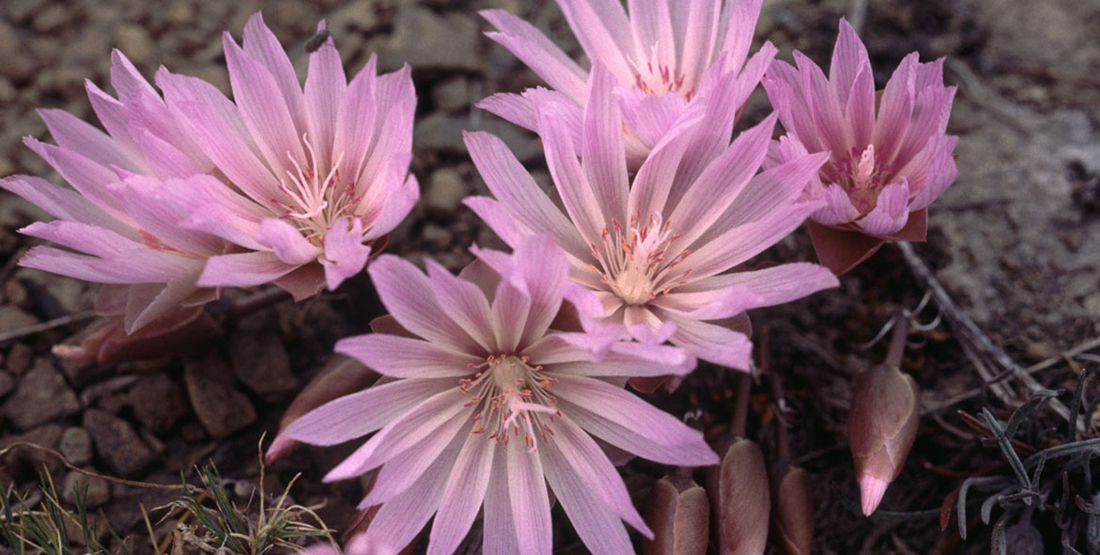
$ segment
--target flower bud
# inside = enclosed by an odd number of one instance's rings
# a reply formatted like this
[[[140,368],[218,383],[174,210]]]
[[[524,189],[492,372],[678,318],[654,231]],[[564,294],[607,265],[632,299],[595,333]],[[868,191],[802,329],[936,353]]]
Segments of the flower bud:
[[[865,515],[870,515],[880,503],[887,487],[899,474],[915,439],[919,417],[919,390],[914,380],[894,366],[881,363],[860,374],[855,383],[848,422],[849,442],[860,487],[862,509]]]
[[[194,351],[206,346],[209,342],[223,333],[221,326],[200,308],[176,310],[128,334],[122,317],[109,318],[101,323],[77,345],[55,345],[51,352],[59,357],[95,363],[101,365],[117,362],[155,359]]]
[[[790,465],[782,465],[779,471],[775,473],[773,483],[775,487],[773,498],[773,524],[775,531],[775,538],[786,555],[810,555],[813,541],[814,523],[814,511],[812,497],[812,490],[808,474],[801,468]]]
[[[763,453],[755,442],[742,438],[736,438],[725,452],[720,466],[716,467],[713,477],[708,476],[708,488],[712,489],[712,499],[715,505],[715,523],[720,555],[760,555],[764,553],[767,543],[771,505],[768,477]]]
[[[705,555],[709,538],[709,504],[705,491],[687,476],[671,475],[660,479],[655,484],[649,496],[645,518],[646,522],[654,533],[653,539],[643,541],[643,555]]]

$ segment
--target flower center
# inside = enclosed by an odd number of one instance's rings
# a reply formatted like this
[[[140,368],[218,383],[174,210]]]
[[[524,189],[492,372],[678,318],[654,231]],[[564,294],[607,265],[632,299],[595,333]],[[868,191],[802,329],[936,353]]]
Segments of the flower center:
[[[668,247],[679,236],[671,231],[669,222],[662,222],[661,214],[652,214],[643,226],[638,215],[633,216],[626,230],[615,218],[610,227],[605,226],[601,234],[603,245],[591,244],[592,253],[603,269],[593,266],[601,275],[603,282],[628,305],[643,305],[683,284],[692,270],[683,268],[681,264],[690,253],[685,249],[669,259]]]
[[[354,180],[346,180],[341,171],[343,156],[342,152],[327,173],[321,173],[317,155],[307,136],[303,134],[302,138],[310,159],[305,168],[288,153],[288,157],[295,168],[293,172],[288,170],[279,184],[279,189],[285,196],[285,200],[272,199],[273,203],[284,209],[282,218],[294,224],[308,240],[317,245],[323,245],[323,239],[333,220],[341,217],[348,218],[356,217],[354,212],[363,195],[356,195],[356,185]]]
[[[474,418],[474,434],[488,434],[488,438],[499,444],[507,444],[511,438],[522,436],[525,444],[532,451],[537,450],[537,438],[546,443],[553,434],[549,425],[560,412],[556,407],[557,399],[547,391],[557,381],[544,373],[542,366],[530,366],[528,357],[518,357],[514,355],[489,356],[481,365],[471,365],[471,370],[478,370],[474,377],[460,380],[461,391],[472,395],[465,407],[479,407]]]
[[[831,162],[822,168],[822,176],[828,183],[837,183],[846,191],[853,205],[864,215],[872,211],[876,207],[878,195],[885,185],[889,183],[893,175],[892,168],[885,164],[877,164],[873,144],[858,153],[854,150],[839,161]]]
[[[635,87],[645,93],[660,96],[670,93],[676,93],[683,97],[685,101],[690,101],[695,92],[693,83],[689,83],[685,88],[686,76],[680,72],[678,68],[673,68],[660,62],[658,54],[658,44],[652,47],[649,57],[641,63],[635,63]]]

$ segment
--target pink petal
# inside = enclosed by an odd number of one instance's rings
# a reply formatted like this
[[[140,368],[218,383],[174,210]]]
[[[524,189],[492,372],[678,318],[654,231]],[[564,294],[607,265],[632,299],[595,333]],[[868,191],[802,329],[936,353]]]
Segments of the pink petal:
[[[535,234],[535,231],[513,216],[502,204],[493,198],[480,196],[468,196],[463,199],[463,203],[483,221],[498,237],[510,246],[514,247],[525,237]]]
[[[370,149],[372,137],[375,132],[378,105],[377,99],[376,56],[372,54],[363,69],[355,76],[347,87],[339,105],[334,130],[333,162],[342,155],[342,165],[352,169],[354,175],[360,175]]]
[[[482,436],[469,434],[456,459],[441,500],[429,539],[428,555],[448,555],[454,552],[458,545],[466,535],[479,511],[488,489],[493,469],[493,454],[497,449]],[[503,469],[495,469],[499,472]]]
[[[723,272],[755,256],[784,237],[800,225],[808,215],[821,206],[815,203],[803,203],[779,208],[755,221],[738,226],[704,243],[694,251],[685,263],[690,263],[695,280]]]
[[[203,233],[181,228],[180,223],[191,213],[186,203],[188,199],[181,197],[187,186],[186,182],[174,179],[165,181],[142,176],[133,176],[123,181],[110,184],[106,188],[114,194],[125,209],[144,230],[166,245],[179,251],[200,255],[213,255],[223,251],[223,242],[217,237]]]
[[[820,168],[829,158],[828,153],[817,153],[799,157],[767,170],[754,177],[734,201],[729,209],[712,229],[711,233],[756,220],[794,202],[802,196],[805,186],[813,180]]]
[[[356,218],[350,222],[345,218],[336,218],[325,235],[324,248],[324,257],[319,260],[325,271],[326,282],[329,290],[335,290],[345,280],[361,272],[365,266],[370,255],[371,250],[369,246],[363,244],[362,221]]]
[[[632,42],[629,33],[630,22],[619,0],[563,0],[558,4],[578,40],[584,49],[590,60],[597,60],[607,66],[621,83],[633,83],[634,75],[626,56],[632,54],[630,46]]]
[[[687,292],[675,290],[662,297],[656,305],[682,317],[697,320],[713,320],[729,318],[753,308],[764,306],[764,299],[753,290],[745,285],[733,285],[725,287],[695,292]]]
[[[536,111],[530,99],[524,96],[513,93],[497,93],[481,100],[476,107],[496,115],[516,125],[532,131],[537,131]]]
[[[677,169],[691,140],[688,135],[694,126],[691,122],[679,122],[676,127],[676,131],[671,131],[665,135],[649,155],[636,174],[631,186],[628,205],[628,214],[639,214],[644,220],[648,215],[663,213],[671,190],[674,185]]]
[[[493,328],[493,319],[492,310],[486,297],[476,284],[456,277],[438,263],[429,259],[426,263],[428,275],[435,298],[444,312],[448,315],[476,341],[481,348],[490,353],[495,350],[496,342],[492,332]],[[479,364],[484,361],[473,358],[472,364]],[[522,327],[520,322],[509,322],[517,327]],[[466,373],[471,373],[467,367]]]
[[[825,225],[838,225],[854,221],[861,216],[859,210],[853,205],[849,196],[838,184],[832,183],[825,187],[817,198],[825,201],[825,206],[815,212],[811,216],[814,220]]]
[[[760,297],[762,302],[759,306],[772,306],[789,302],[804,297],[821,290],[839,286],[837,279],[827,268],[814,264],[806,263],[790,263],[764,269],[738,272],[716,276],[689,284],[677,290],[681,295],[690,292],[707,292],[717,288],[738,286],[747,287]]]
[[[576,376],[560,376],[554,387],[562,404],[562,412],[587,432],[629,452],[663,464],[694,466],[717,464],[719,459],[706,444],[701,433],[688,427],[677,419],[654,408],[644,401],[620,388],[596,379]]]
[[[418,200],[420,187],[414,174],[406,174],[400,184],[396,183],[389,184],[382,186],[390,193],[381,201],[381,206],[373,222],[369,223],[369,228],[362,238],[363,241],[372,241],[390,232],[400,224],[413,208]],[[402,163],[401,173],[407,172],[407,164]]]
[[[584,544],[595,555],[634,555],[629,538],[619,516],[610,510],[606,504],[592,494],[592,484],[582,479],[572,467],[571,461],[558,451],[556,444],[540,450],[543,461],[545,475],[548,482]],[[617,480],[610,484],[623,483],[616,473]],[[600,484],[608,488],[609,484]]]
[[[817,152],[827,149],[819,138],[808,103],[805,92],[802,87],[800,74],[794,67],[783,61],[776,60],[771,63],[764,78],[761,82],[772,105],[779,114],[780,121],[786,130],[810,151]]]
[[[43,179],[31,176],[15,175],[0,180],[0,187],[22,197],[58,219],[84,223],[107,229],[126,237],[136,239],[136,229],[110,216],[84,196],[70,189],[60,187]]]
[[[395,72],[379,76],[376,85],[376,104],[385,109],[377,113],[371,143],[372,148],[358,176],[357,193],[367,196],[378,193],[371,191],[373,177],[386,175],[386,168],[394,164],[394,160],[405,160],[401,166],[406,167],[411,156],[413,124],[413,119],[416,107],[416,97],[410,69],[407,65]]]
[[[124,103],[132,97],[141,94],[149,94],[156,95],[156,91],[141,74],[132,63],[121,51],[113,49],[111,55],[110,81],[120,100]]]
[[[133,249],[142,248],[141,244],[106,229],[84,223],[57,220],[49,222],[35,222],[26,227],[19,230],[22,234],[54,242],[66,247],[99,257],[112,257]]]
[[[687,105],[681,96],[674,94],[668,94],[661,96],[646,94],[636,89],[619,90],[622,97],[622,107],[624,120],[629,131],[644,145],[649,149],[654,148],[676,123],[685,110]]]
[[[341,397],[318,407],[288,425],[281,435],[293,439],[315,445],[334,445],[369,434],[392,422],[434,395],[452,388],[454,379],[419,379],[415,380],[401,380],[371,387],[362,391]],[[341,342],[346,344],[358,338],[348,338]]]
[[[487,33],[486,36],[504,46],[554,89],[563,92],[576,102],[583,104],[585,96],[585,81],[587,76],[584,71],[557,46],[531,24],[503,10],[481,10],[479,14],[500,31]]]
[[[578,258],[590,256],[590,250],[570,220],[556,207],[500,139],[484,132],[464,132],[464,139],[471,158],[492,194],[521,222],[537,231],[548,231],[554,235],[559,245]]]
[[[272,252],[261,251],[236,254],[229,254],[210,257],[207,261],[206,266],[199,280],[199,285],[204,287],[223,286],[238,286],[242,287],[260,285],[270,282],[294,270],[298,266],[285,263]]]
[[[51,109],[41,109],[37,111],[60,148],[68,150],[106,167],[117,166],[129,171],[142,173],[145,169],[144,163],[133,156],[133,152],[123,149],[120,144],[98,129],[63,110]]]
[[[394,318],[407,330],[433,343],[441,343],[461,352],[468,352],[477,345],[470,337],[438,304],[427,277],[410,263],[394,255],[382,255],[369,266],[368,271],[383,304]]]
[[[124,325],[127,333],[131,333],[152,322],[174,310],[178,309],[197,289],[196,283],[200,269],[196,267],[194,271],[164,285],[158,284],[143,284],[131,288],[124,318]],[[147,286],[152,294],[144,299],[137,299],[134,293]]]
[[[930,142],[929,149],[929,160],[926,164],[926,177],[922,187],[910,203],[909,207],[912,212],[926,207],[943,193],[957,179],[958,171],[952,151],[958,141],[958,137],[946,136]]]
[[[889,184],[880,192],[876,202],[876,207],[863,218],[856,222],[863,231],[869,235],[881,237],[895,233],[905,227],[909,212],[909,187],[903,176],[902,182]]]
[[[550,506],[541,461],[537,452],[529,451],[520,441],[510,441],[502,448],[506,451],[507,467],[507,484],[512,493],[510,497],[512,513],[517,533],[519,553],[534,555],[549,555],[552,551],[552,531],[550,519]]]
[[[243,121],[269,165],[277,175],[295,171],[294,161],[303,166],[308,164],[294,119],[276,77],[270,70],[247,54],[238,46],[229,33],[224,33],[223,44],[235,102],[240,111]]]
[[[833,86],[831,86],[821,69],[810,60],[799,52],[795,50],[794,57],[801,76],[802,86],[808,97],[809,105],[818,136],[826,147],[833,152],[840,153],[848,152],[853,146],[851,133],[843,112],[843,108]]]
[[[671,339],[671,343],[687,350],[699,358],[734,369],[748,371],[751,367],[751,358],[752,344],[745,335],[720,326],[674,316],[678,329]]]
[[[845,114],[851,126],[853,135],[853,143],[856,149],[865,148],[861,145],[869,145],[873,139],[875,123],[875,93],[872,68],[867,64],[856,77],[850,92],[847,97],[847,103],[845,107]]]
[[[900,146],[909,126],[915,99],[915,65],[917,65],[918,54],[914,52],[904,58],[887,83],[879,101],[874,139],[876,156],[884,160],[892,160]]]
[[[601,231],[606,225],[591,183],[587,179],[577,158],[577,153],[572,139],[561,122],[563,118],[558,115],[557,104],[539,107],[539,133],[543,141],[546,157],[547,165],[568,214],[587,243],[601,243]]]
[[[436,459],[424,474],[424,479],[418,481],[402,494],[384,504],[373,518],[365,535],[371,547],[370,555],[396,555],[410,543],[427,523],[438,507],[450,474],[448,470],[453,461],[441,457]]]
[[[617,102],[612,92],[613,76],[598,62],[593,68],[588,85],[587,102],[584,114],[584,128],[581,153],[585,175],[594,195],[595,201],[602,212],[604,222],[613,218],[626,219],[626,209],[629,186],[626,161],[624,156],[623,119]]]
[[[105,167],[74,152],[41,142],[27,136],[22,142],[44,159],[70,184],[86,198],[113,217],[125,223],[132,224],[133,220],[125,211],[118,199],[106,190],[105,185],[119,181],[117,174]]]
[[[291,265],[301,265],[315,260],[320,253],[320,249],[304,238],[300,230],[284,220],[276,218],[266,218],[259,225],[255,239],[262,245],[271,249],[281,261]]]
[[[334,161],[339,154],[332,152],[340,109],[348,90],[347,81],[339,55],[331,37],[325,40],[320,47],[310,55],[308,73],[304,90],[304,110],[305,128],[308,132],[308,139],[314,150],[314,163],[320,166],[314,169],[321,174],[326,174],[330,168],[329,160]],[[293,82],[295,94],[298,90],[296,77]],[[319,27],[319,32],[324,30],[323,21]]]
[[[870,65],[867,50],[850,24],[842,17],[839,24],[839,35],[833,51],[829,74],[829,80],[833,85],[841,105],[846,105],[849,101],[849,96],[857,80],[857,76],[863,71],[870,72]]]
[[[687,16],[684,20],[684,31],[682,35],[683,39],[680,65],[682,73],[685,77],[685,87],[695,88],[707,67],[715,57],[714,54],[722,6],[718,3],[705,0],[695,0],[689,2],[687,8]],[[688,84],[688,78],[693,82]]]
[[[157,72],[157,83],[164,92],[166,101],[178,124],[201,148],[204,154],[237,186],[254,201],[263,204],[269,204],[279,181],[260,159],[257,148],[235,105],[228,100],[212,85],[196,78],[172,74],[163,69]]]
[[[274,79],[281,95],[298,130],[306,130],[302,120],[303,110],[303,94],[295,71],[288,57],[275,36],[264,23],[261,12],[257,12],[250,17],[243,30],[243,51],[261,65]]]
[[[719,31],[719,39],[722,43],[721,51],[726,54],[725,61],[727,71],[737,71],[741,69],[751,44],[762,7],[763,0],[742,0],[735,2],[726,2],[723,11]]]
[[[454,461],[465,440],[470,437],[473,424],[465,419],[454,418],[440,426],[415,444],[389,458],[379,470],[373,486],[368,494],[360,503],[358,507],[362,509],[387,502],[407,491],[413,484],[423,478],[430,465],[439,458],[449,462]]]
[[[467,376],[472,372],[469,366],[483,363],[484,359],[421,340],[386,334],[369,334],[340,340],[336,343],[335,351],[355,358],[372,369],[384,375],[399,378],[457,378]]]
[[[511,507],[510,492],[513,488],[509,480],[503,479],[490,480],[484,503],[483,544],[482,549],[483,555],[515,555],[521,552],[519,548],[516,525]],[[504,449],[495,449],[493,467],[499,473],[506,472],[507,462]]]

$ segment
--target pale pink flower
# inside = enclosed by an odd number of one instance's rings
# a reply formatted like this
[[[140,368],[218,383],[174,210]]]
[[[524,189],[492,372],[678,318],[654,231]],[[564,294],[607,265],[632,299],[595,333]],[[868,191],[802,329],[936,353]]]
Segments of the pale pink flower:
[[[631,179],[627,169],[621,114],[613,92],[613,76],[597,64],[590,79],[583,119],[582,148],[578,154],[561,113],[572,108],[552,99],[538,99],[539,90],[527,93],[538,109],[538,130],[543,140],[547,162],[565,213],[540,188],[500,140],[483,132],[466,134],[467,148],[494,198],[472,197],[465,201],[508,245],[516,246],[533,233],[551,233],[569,256],[571,279],[598,294],[603,310],[597,323],[612,328],[620,336],[655,345],[668,341],[702,359],[741,370],[750,368],[751,343],[746,335],[730,329],[731,320],[749,309],[786,302],[838,284],[827,269],[811,264],[788,264],[755,271],[732,271],[791,232],[821,204],[796,202],[805,183],[825,161],[825,154],[804,155],[757,175],[771,139],[775,115],[729,142],[729,134],[698,115],[712,112],[711,103],[723,104],[736,92],[729,73],[710,95],[695,99],[684,119],[659,143]]]
[[[925,208],[956,180],[957,170],[952,152],[959,138],[945,134],[956,88],[943,85],[943,59],[921,64],[915,52],[904,58],[878,99],[867,51],[852,27],[842,18],[828,78],[817,65],[797,51],[793,54],[797,68],[779,60],[771,65],[762,83],[788,134],[776,144],[769,163],[779,164],[808,152],[829,152],[830,158],[807,187],[807,196],[825,201],[826,205],[812,215],[811,236],[822,262],[838,271],[845,271],[873,252],[886,239],[924,240],[926,228]],[[836,231],[851,231],[868,237],[848,237],[856,244],[843,245],[845,235]]]
[[[196,285],[207,258],[224,252],[224,242],[216,236],[179,225],[189,214],[183,178],[209,171],[214,167],[197,146],[174,123],[162,99],[125,56],[116,50],[112,55],[111,80],[119,98],[110,97],[90,81],[85,83],[92,106],[107,133],[65,112],[47,108],[39,112],[58,145],[52,145],[27,137],[23,142],[43,158],[72,186],[72,190],[33,176],[13,176],[0,181],[1,187],[25,198],[57,219],[47,223],[37,222],[19,231],[65,247],[35,246],[22,257],[18,264],[101,284],[96,310],[105,315],[122,315],[125,332],[134,331],[185,306],[198,306],[216,298],[216,290]],[[195,185],[220,190],[223,186],[212,177],[195,178]]]
[[[592,65],[603,64],[615,77],[617,94],[622,94],[626,127],[629,131],[625,144],[632,166],[638,165],[683,114],[687,106],[705,87],[707,73],[739,74],[738,91],[711,121],[729,134],[736,111],[743,106],[777,51],[768,42],[749,60],[748,53],[763,0],[627,0],[628,13],[620,0],[558,0],[559,6]],[[586,104],[586,84],[589,74],[532,25],[503,10],[487,10],[480,13],[499,30],[486,35],[506,47],[558,93],[575,104],[568,120],[577,124],[573,131],[579,135],[580,109]],[[485,99],[479,106],[531,131],[538,128],[535,110],[528,97],[503,92]]]
[[[484,552],[488,555],[551,554],[550,490],[564,509],[583,540],[596,555],[633,553],[623,521],[648,536],[652,536],[598,440],[630,453],[665,464],[693,466],[715,464],[718,460],[699,433],[622,388],[629,377],[687,373],[695,362],[673,347],[607,342],[574,329],[577,313],[592,308],[591,294],[568,281],[569,263],[550,237],[540,235],[518,244],[513,255],[484,250],[476,251],[479,259],[456,277],[429,259],[426,275],[399,257],[383,254],[368,269],[383,303],[392,315],[373,324],[376,333],[341,340],[336,348],[386,376],[381,384],[325,404],[291,424],[284,433],[295,440],[329,446],[374,433],[368,441],[326,476],[326,480],[346,479],[380,467],[374,485],[359,507],[380,506],[362,540],[380,553],[397,553],[435,516],[427,550],[430,555],[452,554],[480,511],[484,510]],[[603,358],[597,361],[589,346],[602,343]]]
[[[182,225],[219,236],[230,244],[227,253],[210,257],[198,284],[206,286],[250,286],[273,282],[301,298],[314,294],[326,285],[331,289],[363,269],[372,251],[369,244],[392,230],[407,214],[419,196],[416,180],[407,171],[411,156],[411,138],[416,99],[409,68],[376,78],[375,57],[348,83],[331,37],[312,53],[303,91],[288,57],[257,12],[245,26],[243,48],[226,32],[223,42],[235,104],[204,80],[159,70],[155,76],[175,123],[194,141],[213,164],[224,185],[215,191],[196,185],[189,193],[191,215]]]

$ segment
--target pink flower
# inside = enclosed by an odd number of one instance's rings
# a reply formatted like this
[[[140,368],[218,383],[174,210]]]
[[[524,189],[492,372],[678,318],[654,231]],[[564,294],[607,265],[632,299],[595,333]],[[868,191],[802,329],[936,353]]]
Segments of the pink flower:
[[[565,213],[540,188],[500,140],[486,133],[468,133],[465,141],[474,162],[495,198],[473,197],[465,201],[506,243],[515,247],[531,234],[550,233],[569,256],[571,279],[596,293],[603,306],[597,323],[614,329],[618,336],[656,345],[668,340],[697,357],[733,368],[749,369],[751,344],[745,335],[729,328],[732,320],[748,309],[786,302],[838,284],[825,268],[810,264],[788,264],[755,271],[732,271],[794,230],[820,203],[796,203],[802,188],[827,157],[821,154],[800,156],[758,175],[776,119],[773,115],[729,144],[729,133],[710,124],[711,104],[725,105],[735,90],[731,73],[707,95],[695,99],[681,122],[659,142],[631,180],[627,171],[621,113],[613,92],[613,76],[597,64],[589,81],[579,154],[562,115],[573,107],[538,97],[542,90],[527,93],[538,109],[538,130],[543,140],[547,162]]]
[[[224,185],[211,191],[196,183],[188,193],[190,216],[182,225],[216,235],[230,243],[229,253],[211,257],[198,283],[205,286],[253,286],[273,281],[299,298],[310,296],[327,284],[330,289],[362,270],[371,252],[370,243],[392,230],[407,214],[419,196],[417,182],[406,170],[411,159],[411,133],[416,100],[408,66],[397,73],[376,77],[374,57],[349,84],[331,38],[310,55],[308,76],[303,91],[287,56],[257,12],[244,28],[243,49],[226,33],[223,40],[235,105],[205,81],[160,70],[155,75],[174,120],[211,160]]]
[[[21,230],[25,234],[51,241],[62,247],[34,246],[18,264],[105,285],[100,290],[96,309],[104,315],[123,315],[123,326],[128,333],[167,316],[181,318],[181,306],[197,306],[216,298],[216,290],[196,285],[207,258],[224,252],[224,242],[215,235],[182,227],[180,223],[189,216],[183,178],[209,171],[213,166],[198,147],[175,124],[161,98],[124,55],[117,51],[112,54],[111,80],[119,98],[110,97],[89,80],[86,85],[91,103],[107,134],[61,110],[44,109],[39,112],[58,145],[52,145],[27,137],[23,142],[48,162],[74,189],[60,187],[34,176],[13,176],[0,181],[0,186],[27,199],[57,219],[35,223]],[[220,190],[222,185],[209,176],[196,177],[195,184]]]
[[[707,73],[739,73],[738,91],[712,123],[730,132],[736,111],[745,103],[777,51],[769,42],[745,63],[763,0],[730,0],[724,4],[718,0],[628,0],[629,15],[619,0],[561,0],[557,1],[592,65],[603,64],[615,77],[617,93],[623,95],[625,122],[629,131],[625,145],[632,164],[635,168],[682,116],[688,104],[705,88]],[[577,105],[570,118],[579,124],[580,110],[585,104],[588,73],[532,25],[503,10],[487,10],[480,13],[499,30],[487,35],[507,48],[549,84],[556,92]],[[536,111],[527,97],[505,93],[486,98],[479,106],[518,125],[537,131]]]
[[[952,152],[959,138],[945,134],[956,88],[943,86],[943,60],[921,64],[915,51],[904,59],[887,84],[880,98],[876,98],[873,75],[866,49],[851,26],[842,18],[828,79],[820,68],[799,52],[794,53],[797,69],[784,62],[774,62],[762,83],[788,134],[776,144],[769,163],[778,164],[809,152],[829,152],[830,159],[807,187],[807,196],[825,201],[826,205],[812,215],[811,236],[821,261],[842,274],[874,252],[887,239],[924,240],[926,225],[925,208],[956,180],[957,171]]]
[[[426,276],[406,261],[391,255],[380,256],[368,269],[384,305],[393,314],[372,324],[376,333],[340,340],[336,350],[358,359],[385,376],[385,383],[332,401],[292,423],[284,433],[293,439],[327,446],[374,433],[368,441],[326,476],[326,480],[346,479],[380,467],[374,486],[359,507],[381,506],[362,540],[380,553],[397,553],[435,514],[428,554],[452,554],[483,508],[485,554],[551,554],[550,489],[594,554],[633,554],[622,519],[645,535],[651,535],[598,439],[620,449],[665,464],[693,466],[715,464],[718,460],[699,433],[621,388],[628,377],[687,373],[695,363],[676,349],[628,343],[607,344],[603,339],[561,327],[594,302],[589,293],[569,282],[567,257],[544,235],[520,243],[512,255],[486,250],[475,251],[480,259],[455,277],[429,259]],[[588,346],[601,343],[605,356],[597,362]]]

